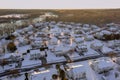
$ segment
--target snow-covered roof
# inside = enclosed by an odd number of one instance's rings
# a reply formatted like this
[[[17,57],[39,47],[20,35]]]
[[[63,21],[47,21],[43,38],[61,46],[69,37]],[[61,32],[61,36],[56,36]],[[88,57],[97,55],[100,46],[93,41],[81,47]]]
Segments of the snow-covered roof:
[[[70,47],[61,45],[59,45],[55,47],[55,51],[64,51],[62,52],[66,51],[69,51],[70,49]]]
[[[75,42],[83,42],[85,40],[82,38],[75,38]]]
[[[55,74],[57,74],[57,70],[53,68],[45,70],[40,70],[40,72],[36,72],[32,73],[32,77],[31,75],[32,79],[36,80],[40,79],[51,80],[52,79],[52,75]]]
[[[33,33],[33,31],[29,31],[28,34],[32,35]]]
[[[57,27],[54,28],[49,31],[53,33],[59,32],[60,34],[61,30],[61,29]]]
[[[55,37],[54,36],[51,40],[51,42],[57,42],[59,40]]]
[[[112,33],[110,31],[106,30],[102,30],[101,33],[110,35]]]
[[[35,39],[34,38],[32,34],[29,38],[31,40]]]
[[[17,38],[20,42],[24,42],[26,40],[22,37],[17,37]]]
[[[107,45],[109,47],[120,46],[120,40],[111,40],[113,41],[109,41]]]
[[[40,41],[42,39],[39,37],[34,37],[35,42],[36,41]]]
[[[81,28],[85,31],[90,31],[90,28],[86,27]]]
[[[68,54],[70,50],[71,50],[75,47],[73,47],[66,45],[67,46],[63,45],[57,45],[54,49],[55,54]]]
[[[86,37],[85,35],[85,39],[89,40],[90,39],[94,39],[93,35],[87,35]]]
[[[112,49],[105,46],[104,45],[101,49],[101,52],[104,53],[110,53],[114,51]]]
[[[36,23],[35,26],[38,27],[42,25],[42,23]]]
[[[3,53],[3,49],[0,45],[0,54],[2,54]]]
[[[82,64],[76,64],[72,63],[70,64],[66,64],[68,65],[70,69],[69,68],[67,74],[71,77],[75,78],[74,79],[78,78],[82,77],[81,78],[86,76],[86,67]]]
[[[91,44],[95,47],[102,47],[104,45],[100,42],[95,42]]]
[[[112,31],[117,31],[117,28],[115,27],[110,27],[109,30]]]
[[[110,23],[106,24],[108,26],[112,26],[116,24],[114,23]]]
[[[99,27],[96,25],[92,25],[90,26],[94,29],[98,29]]]
[[[33,29],[33,26],[31,25],[27,26],[29,27],[23,28],[23,31],[29,31]]]
[[[113,61],[107,60],[98,60],[97,62],[96,60],[98,68],[101,69],[106,69],[110,67],[113,67],[115,65],[111,62]]]
[[[89,24],[83,24],[83,27],[90,27]]]
[[[98,36],[102,36],[105,35],[101,32],[98,32],[94,35]]]
[[[19,33],[15,31],[16,32],[11,33],[15,36],[19,36],[20,34]]]

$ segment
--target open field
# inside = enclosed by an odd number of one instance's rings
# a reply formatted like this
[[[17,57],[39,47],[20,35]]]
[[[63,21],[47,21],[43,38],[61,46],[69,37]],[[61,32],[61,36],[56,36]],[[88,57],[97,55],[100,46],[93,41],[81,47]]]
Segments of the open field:
[[[100,24],[109,23],[113,22],[118,23],[120,22],[120,14],[119,16],[120,12],[120,9],[115,9],[117,10],[59,10],[55,12],[58,14],[59,14],[59,18],[58,19],[54,19],[52,20],[61,21],[66,21],[79,22],[83,23],[96,24]]]
[[[56,18],[50,19],[52,18],[47,18],[47,21],[56,20],[54,21],[59,21],[74,22],[86,23],[93,24],[99,24],[97,25],[102,24],[114,22],[115,23],[120,23],[120,14],[119,16],[120,12],[120,9],[106,9],[108,10],[104,9],[90,9],[86,10],[88,9],[84,10],[38,10],[40,9],[32,10],[28,9],[30,10],[23,10],[19,9],[21,10],[11,9],[1,9],[0,11],[0,15],[15,14],[28,14],[32,15],[27,18],[33,18],[39,16],[40,14],[44,14],[44,12],[51,12],[58,15],[59,17],[60,18]],[[7,19],[2,19],[2,21],[6,21],[11,20],[13,19],[9,19],[5,20]]]

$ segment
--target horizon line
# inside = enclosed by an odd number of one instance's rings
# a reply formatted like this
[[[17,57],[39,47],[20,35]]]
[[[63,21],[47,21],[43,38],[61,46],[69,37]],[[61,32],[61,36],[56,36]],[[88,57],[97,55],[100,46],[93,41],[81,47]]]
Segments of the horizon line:
[[[92,10],[99,9],[120,9],[120,8],[0,8],[1,9],[7,9],[5,10],[9,9],[13,9],[14,11],[14,9],[23,10],[31,10],[29,9],[38,10],[82,10],[87,9],[85,10],[89,9],[88,10],[94,9]]]

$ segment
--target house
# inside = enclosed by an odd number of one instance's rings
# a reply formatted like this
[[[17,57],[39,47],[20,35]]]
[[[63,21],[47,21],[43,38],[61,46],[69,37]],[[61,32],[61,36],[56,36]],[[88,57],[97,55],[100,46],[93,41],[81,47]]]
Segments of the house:
[[[116,30],[118,31],[114,32],[114,34],[120,34],[120,30]]]
[[[87,46],[88,45],[83,44],[79,44],[78,46],[77,44],[76,51],[80,53],[87,52],[88,51]]]
[[[56,23],[56,21],[52,21],[49,23],[55,25]]]
[[[74,51],[74,47],[66,45],[67,46],[63,45],[58,45],[54,48],[53,53],[57,56],[62,56],[68,54],[70,54],[73,49]]]
[[[110,54],[115,52],[112,50],[112,49],[105,46],[104,46],[99,50],[104,54]]]
[[[47,57],[47,53],[45,51],[41,51],[38,49],[34,50],[30,50],[30,58],[31,60],[36,59],[41,59],[39,58]]]
[[[113,33],[107,30],[103,30],[100,32],[95,33],[94,37],[98,38],[99,39],[104,39],[104,35],[111,35]]]
[[[55,45],[59,44],[58,43],[58,39],[55,37],[53,37],[52,39],[51,37],[50,44]]]
[[[84,27],[82,28],[84,32],[88,32],[92,29],[88,27]]]
[[[30,31],[26,33],[30,36],[35,33],[32,31]]]
[[[0,57],[4,52],[4,48],[0,46]]]
[[[40,30],[43,32],[45,33],[43,34],[48,33],[49,33],[50,27],[46,26],[42,29]]]
[[[50,29],[50,33],[56,34],[57,33],[61,34],[59,33],[61,33],[61,29],[57,26],[53,27],[55,28]]]
[[[111,35],[111,32],[107,30],[102,30],[101,33],[103,33],[105,35]]]
[[[119,47],[120,45],[120,41],[118,40],[111,40],[113,41],[109,41],[107,45],[108,47],[112,48]]]
[[[20,36],[22,37],[18,37],[17,39],[19,43],[19,46],[24,46],[28,44],[29,42],[29,40],[24,37]]]
[[[47,34],[43,32],[37,32],[36,35],[36,37],[46,37]]]
[[[75,31],[74,29],[74,34],[83,34],[83,31],[82,31],[78,29],[76,29]]]
[[[109,71],[113,69],[114,68],[114,64],[113,63],[110,59],[106,58],[103,58],[96,60],[92,62],[91,66],[93,69],[94,70],[99,73],[101,73],[105,71]]]
[[[66,36],[70,35],[70,33],[71,31],[66,28],[62,30],[65,36],[66,34]]]
[[[118,58],[115,58],[115,62],[120,65],[120,57],[116,57]]]
[[[111,27],[110,26],[109,31],[114,32],[116,32],[118,29],[115,27]]]
[[[94,30],[100,28],[96,25],[91,25],[91,28]]]
[[[115,40],[114,42],[114,46],[119,47],[120,45],[120,40]]]
[[[84,39],[82,38],[75,38],[75,41],[77,44],[85,42],[84,41]]]
[[[66,69],[66,73],[69,79],[76,80],[86,80],[86,70],[84,66],[85,65],[79,64],[69,63],[71,64],[68,64],[64,67],[68,67]]]
[[[38,40],[31,42],[32,49],[33,48],[40,48],[41,44],[42,46],[42,41]]]
[[[93,42],[95,43],[91,43],[90,47],[95,50],[100,50],[103,46],[104,45],[100,42]]]
[[[67,49],[66,51],[65,46],[63,49],[63,46],[56,46],[54,49],[53,53],[57,56],[64,56],[62,55],[66,54]]]
[[[94,37],[91,35],[87,35],[86,37],[85,35],[85,40],[87,41],[91,41],[94,40]]]
[[[113,23],[105,24],[109,27],[114,26],[117,24]]]
[[[104,34],[100,32],[98,32],[94,34],[94,37],[98,39],[103,39],[103,36]]]
[[[41,27],[43,23],[38,21],[38,22],[33,25],[37,28],[40,27]]]

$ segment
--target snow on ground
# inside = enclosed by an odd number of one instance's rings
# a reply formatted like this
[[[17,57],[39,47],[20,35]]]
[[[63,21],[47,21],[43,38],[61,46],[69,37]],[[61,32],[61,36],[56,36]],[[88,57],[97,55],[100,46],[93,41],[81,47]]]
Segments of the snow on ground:
[[[11,76],[7,76],[3,77],[0,78],[2,80],[24,80],[25,78],[25,76],[23,75],[21,75],[17,77],[16,78]]]
[[[16,64],[15,63],[13,64],[5,65],[3,70],[5,70],[14,69]]]
[[[25,45],[27,46],[18,47],[17,49],[18,53],[26,53],[28,51],[26,50],[32,49],[30,45]]]
[[[29,67],[37,65],[41,65],[41,60],[30,60],[30,54],[28,54],[24,56],[25,58],[25,59],[22,63],[22,67]]]
[[[91,48],[90,47],[91,43],[95,43],[100,42],[98,40],[94,40],[92,41],[85,41],[87,42],[83,43],[87,45],[88,52],[85,52],[86,57],[87,56],[94,55],[98,55],[100,54]]]
[[[75,73],[85,72],[86,74],[86,76],[87,80],[99,80],[95,75],[94,71],[93,71],[89,65],[89,61],[84,61],[82,62],[70,63],[70,66],[75,66],[80,68],[73,68],[77,70],[75,70],[76,72]],[[82,65],[81,66],[81,67],[78,66]],[[77,75],[77,74],[76,73],[76,75]]]
[[[73,60],[78,59],[83,57],[84,56],[80,56],[78,53],[74,52],[72,54],[68,54],[68,55],[72,61]]]
[[[22,54],[22,57],[25,59],[22,61],[22,65],[21,68],[26,68],[31,67],[42,64],[41,60],[37,59],[38,60],[30,60],[30,54],[26,51],[32,49],[33,46],[31,46],[32,43],[37,46],[39,49],[42,42],[42,39],[45,37],[47,38],[45,38],[48,43],[47,47],[50,49],[47,50],[47,57],[43,57],[47,59],[47,63],[57,62],[66,61],[66,58],[63,56],[66,55],[72,60],[76,60],[82,58],[98,55],[100,55],[101,54],[90,47],[91,43],[98,43],[97,46],[101,45],[99,43],[101,43],[105,46],[103,48],[102,46],[103,52],[103,53],[107,51],[107,52],[111,52],[113,50],[109,48],[108,47],[108,43],[104,41],[96,40],[98,39],[85,40],[85,36],[88,35],[87,37],[90,38],[94,35],[89,35],[90,34],[95,33],[97,30],[106,33],[111,33],[111,32],[98,27],[98,29],[96,26],[95,30],[92,31],[92,28],[87,24],[83,26],[82,27],[78,26],[82,33],[75,34],[74,31],[74,29],[77,29],[74,23],[65,24],[62,22],[57,23],[56,25],[48,22],[41,22],[34,25],[37,27],[33,27],[32,32],[34,33],[31,33],[31,29],[29,32],[29,29],[27,27],[18,31],[16,31],[19,35],[17,38],[21,39],[17,41],[21,42],[20,41],[25,43],[20,46],[17,45],[17,49],[15,53],[18,53],[18,54]],[[72,68],[73,65],[74,67],[77,66],[82,65],[82,67],[75,68],[75,71],[79,73],[81,72],[79,71],[85,71],[87,79],[88,80],[101,80],[101,76],[103,76],[102,74],[98,74],[91,68],[89,64],[92,61],[91,60],[85,61],[80,62],[70,63]],[[30,73],[30,78],[33,80],[50,80],[52,75],[53,74],[57,74],[57,72],[55,68],[55,65],[51,65],[54,67],[46,69],[40,68],[39,70],[41,71],[37,72],[33,71],[34,72]],[[5,55],[1,55],[0,58],[1,59],[5,58],[9,58],[10,55],[14,53],[9,53],[7,50],[6,45],[11,41],[3,39],[1,40],[0,41],[0,46],[1,50],[4,46],[5,48]],[[77,45],[80,45],[78,44],[83,44],[87,45],[87,52],[82,53],[85,55],[79,55],[79,53],[74,51]],[[17,63],[12,63],[14,64],[5,65],[4,68],[0,66],[0,72],[1,72],[8,69],[14,69]],[[106,76],[107,80],[116,80],[114,75],[117,70],[115,69],[116,67],[114,69],[110,71],[110,73],[107,77]],[[8,80],[24,80],[24,75],[23,75],[16,78],[11,78]],[[61,51],[60,53],[58,52],[58,54],[62,54],[62,56],[56,56],[57,53],[54,53],[54,49],[56,49],[56,51]],[[42,30],[42,35],[45,35],[44,37],[41,37],[41,35],[37,34],[41,32],[41,28]],[[101,67],[106,66],[104,62],[103,61]],[[120,44],[116,45],[118,48],[114,48],[119,50],[119,45]],[[39,43],[34,44],[36,41],[41,42],[41,43],[37,44]],[[50,31],[47,26],[50,26],[51,24]],[[3,77],[2,80],[7,80],[7,79]],[[50,37],[48,36],[46,36],[46,34],[48,34],[49,35],[50,33]],[[23,36],[26,40],[26,41],[22,39]],[[27,40],[30,42],[29,44],[25,42],[27,42]],[[41,26],[42,24],[43,28],[38,26]],[[71,27],[72,29],[68,29]],[[22,31],[25,30],[26,32]],[[69,26],[69,27],[66,26],[70,25]],[[29,38],[33,37],[32,38],[32,39]],[[51,38],[50,40],[48,39]],[[72,51],[73,49],[73,52],[70,51]],[[120,78],[118,79],[119,80],[120,80]],[[63,28],[60,28],[61,27]],[[77,37],[78,36],[80,37]],[[43,41],[44,43],[44,40]],[[62,53],[63,52],[65,53]]]
[[[59,57],[56,57],[55,54],[49,51],[48,50],[48,54],[46,54],[50,57],[47,57],[47,61],[48,63],[55,62],[66,61],[66,60],[63,56]]]
[[[31,79],[34,80],[51,80],[52,79],[52,75],[55,74],[57,74],[57,70],[54,68],[56,67],[48,69],[40,70],[40,72],[35,72],[31,74]]]
[[[103,78],[106,80],[120,80],[120,71],[117,70],[117,67],[119,67],[119,65],[113,62],[110,58],[106,57],[107,58],[103,58],[105,57],[97,59],[98,63],[99,61],[101,62],[97,65],[99,65],[99,67],[103,68],[108,66],[109,69],[110,66],[114,68],[113,69],[108,71],[107,73],[103,74],[105,73],[100,74],[97,72],[93,70],[95,74],[94,76],[95,76],[99,79],[94,79],[96,80],[103,80]],[[118,77],[116,79],[115,75],[116,71],[118,73]],[[106,76],[104,75],[106,74]],[[106,64],[106,65],[105,66],[105,64]],[[91,69],[92,69],[92,68],[91,67]]]

